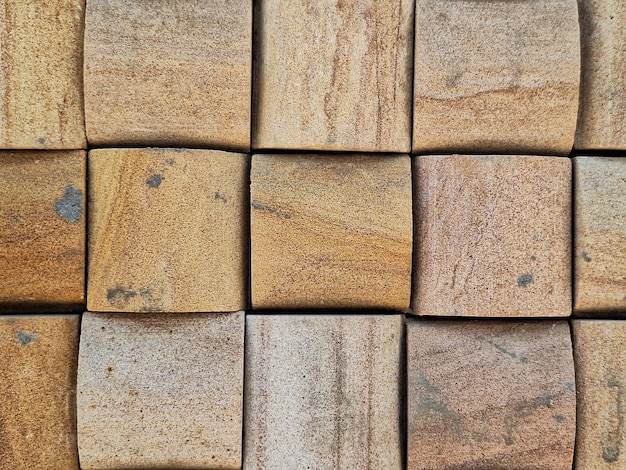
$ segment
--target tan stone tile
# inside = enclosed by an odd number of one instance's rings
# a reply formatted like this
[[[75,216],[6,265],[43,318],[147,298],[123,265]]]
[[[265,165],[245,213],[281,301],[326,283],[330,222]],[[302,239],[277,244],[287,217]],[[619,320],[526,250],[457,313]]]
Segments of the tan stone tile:
[[[410,321],[407,326],[408,386],[408,469],[446,469],[571,470],[576,429],[576,405],[574,368],[569,327],[565,320],[557,321],[512,322],[481,320]]]
[[[401,349],[404,328],[402,315],[248,315],[246,321],[246,372],[244,442],[244,469],[361,469],[370,468],[394,470],[402,468],[403,445],[401,435]]]
[[[89,249],[88,310],[95,311],[227,312],[245,308],[247,303],[248,242],[248,179],[249,159],[248,155],[204,150],[160,149],[98,149],[89,153]]]
[[[416,223],[416,247],[412,309],[420,315],[466,316],[536,317],[568,316],[571,312],[571,164],[569,158],[524,156],[470,156],[418,156],[415,161]]]
[[[349,0],[338,2],[332,0],[293,2],[277,0],[266,0],[258,4],[258,46],[255,85],[256,119],[253,125],[253,147],[260,149],[284,149],[409,152],[410,148],[413,19],[414,0],[402,0],[390,3],[373,0]]]
[[[251,185],[252,308],[351,308],[372,307],[396,309],[408,309],[410,293],[412,229],[410,160],[408,156],[352,155],[255,155],[252,159]]]
[[[566,155],[572,150],[576,126],[580,73],[580,42],[576,0],[545,0],[531,1],[417,0],[416,14],[413,153],[517,153]]]
[[[79,315],[47,315],[43,316],[0,316],[0,403],[0,468],[8,470],[29,470],[36,469],[71,470],[79,468],[76,445],[75,402],[76,366],[78,349]]]
[[[626,311],[626,157],[577,157],[573,159],[575,182],[575,235],[574,290],[574,311],[578,314],[604,314],[608,312]]]
[[[85,34],[85,105],[87,134],[90,145],[139,145],[180,146],[246,150],[250,147],[252,7],[250,0],[201,0],[171,1],[135,0],[91,0],[87,2]]]
[[[151,314],[145,315],[84,313],[82,323],[78,373],[77,406],[79,456],[82,469],[157,468],[240,469],[241,462],[244,332],[244,312],[229,314]]]
[[[85,239],[85,225],[84,206],[86,179],[85,171],[86,152],[78,151],[0,151],[0,287],[0,307],[4,311],[38,308],[45,310],[75,306],[84,303]]]

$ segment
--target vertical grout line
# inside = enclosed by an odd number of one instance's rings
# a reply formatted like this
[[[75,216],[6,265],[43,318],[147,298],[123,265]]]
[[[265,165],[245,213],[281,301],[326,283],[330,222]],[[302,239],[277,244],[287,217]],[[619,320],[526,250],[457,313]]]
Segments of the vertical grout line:
[[[412,38],[412,47],[410,56],[411,58],[410,77],[409,81],[411,85],[409,96],[410,96],[409,117],[410,126],[409,133],[410,142],[409,143],[409,155],[413,156],[413,150],[414,132],[415,126],[414,121],[415,117],[414,113],[415,107],[415,72],[416,62],[415,58],[417,33],[416,29],[417,13],[417,2],[421,0],[414,0],[413,7],[412,30],[413,35]]]

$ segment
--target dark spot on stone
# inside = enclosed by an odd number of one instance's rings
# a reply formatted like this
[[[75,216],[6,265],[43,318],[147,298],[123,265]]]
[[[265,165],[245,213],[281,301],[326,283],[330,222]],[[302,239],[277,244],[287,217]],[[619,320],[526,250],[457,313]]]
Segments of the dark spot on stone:
[[[36,340],[37,336],[33,333],[29,333],[22,330],[19,330],[16,335],[16,337],[19,341],[22,346],[25,346],[32,342]]]
[[[522,363],[528,363],[529,361],[530,360],[526,357],[522,357],[521,360]]]
[[[570,392],[575,392],[575,385],[573,381],[568,381],[566,384],[567,387]]]
[[[155,188],[159,187],[162,182],[163,178],[160,174],[156,174],[151,176],[146,180],[146,184],[151,187]]]
[[[279,216],[283,217],[287,219],[291,218],[290,214],[266,205],[253,201],[252,200],[251,205],[251,206],[256,209],[266,211]]]
[[[14,216],[11,218],[11,222],[14,224],[16,224],[20,222],[20,218],[18,216]]]
[[[556,415],[554,418],[557,423],[562,423],[566,421],[566,418],[564,416],[560,415]]]
[[[68,184],[65,188],[63,196],[57,200],[54,206],[56,214],[69,223],[77,223],[81,218],[83,210],[83,193],[81,189],[75,188],[72,184]]]
[[[166,161],[166,162],[169,166],[173,166],[175,163],[175,159],[173,158],[168,158]]]
[[[534,282],[534,279],[532,274],[527,274],[522,275],[518,277],[517,282],[518,286],[521,287],[526,287]]]
[[[45,144],[46,140],[45,138],[41,137],[40,136],[37,140],[38,143],[42,145]]]
[[[219,192],[215,192],[214,197],[214,199],[221,200],[224,202],[226,202],[228,201],[228,197],[218,191]]]
[[[465,72],[458,71],[460,72],[455,72],[454,74],[450,75],[446,78],[446,87],[449,88],[455,88],[458,84],[460,80],[463,76]]]
[[[108,289],[107,294],[107,301],[113,306],[119,309],[122,309],[128,306],[131,298],[136,297],[137,293],[132,289],[127,290],[121,287],[114,288]]]
[[[581,257],[582,257],[584,261],[589,262],[593,261],[592,260],[592,259],[585,250],[581,253]]]
[[[612,444],[607,446],[603,446],[602,459],[608,463],[612,463],[617,461],[619,457],[620,451],[619,446],[615,444]]]
[[[537,259],[538,258],[534,255],[531,255],[531,259],[532,261],[536,261]]]
[[[111,374],[112,373],[114,369],[113,367],[109,365],[105,368],[105,372],[108,374]]]

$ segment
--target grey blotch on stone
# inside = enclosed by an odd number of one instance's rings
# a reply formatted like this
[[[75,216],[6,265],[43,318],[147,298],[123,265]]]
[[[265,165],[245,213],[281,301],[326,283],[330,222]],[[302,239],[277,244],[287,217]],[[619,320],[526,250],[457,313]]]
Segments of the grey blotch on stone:
[[[70,183],[65,188],[63,196],[55,202],[54,208],[58,216],[70,223],[77,223],[81,218],[83,210],[83,193],[81,189],[75,187]]]
[[[32,342],[36,340],[37,335],[33,333],[29,333],[22,330],[19,330],[16,335],[17,340],[18,339],[22,346],[25,346]]]

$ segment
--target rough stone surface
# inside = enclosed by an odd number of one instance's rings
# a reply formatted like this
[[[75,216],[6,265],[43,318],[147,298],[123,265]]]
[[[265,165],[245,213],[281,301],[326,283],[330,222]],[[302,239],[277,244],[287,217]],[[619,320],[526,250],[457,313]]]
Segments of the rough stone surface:
[[[0,316],[0,356],[3,360],[0,369],[0,469],[15,470],[50,469],[55,470],[78,470],[79,466],[76,446],[75,403],[76,367],[78,349],[79,315],[47,315],[43,316]]]
[[[416,196],[416,233],[415,278],[412,305],[415,312],[421,315],[531,317],[569,316],[571,312],[571,163],[569,158],[524,156],[454,156],[417,156],[414,177]]]
[[[458,0],[417,0],[416,15],[413,153],[420,153],[517,153],[566,155],[572,150],[576,127],[580,73],[580,41],[576,0],[492,1]]]
[[[91,0],[87,2],[85,34],[85,109],[88,141],[92,145],[140,145],[179,146],[247,150],[250,145],[252,6],[250,0],[166,0],[156,2],[152,0]]]
[[[410,158],[405,156],[339,155],[255,155],[252,160],[251,189],[252,308],[349,308],[374,307],[396,309],[408,309],[410,293],[412,231]]]
[[[258,3],[258,65],[255,75],[255,98],[257,105],[253,147],[265,149],[286,149],[409,152],[410,148],[413,17],[414,1],[381,2],[374,0],[347,0],[339,2],[331,0],[293,2],[285,0],[269,0]]]
[[[169,468],[237,469],[241,467],[244,331],[244,312],[230,314],[187,314],[165,315],[99,314],[85,313],[83,317],[80,344],[77,398],[78,444],[82,470],[96,469]]]
[[[621,311],[626,313],[626,158],[610,157],[574,157],[575,195],[575,228],[574,313],[579,314],[602,314]]]
[[[244,469],[381,469],[398,470],[402,468],[404,448],[401,432],[401,351],[404,325],[401,315],[284,315],[248,315],[246,322],[246,388],[244,436]]]
[[[248,180],[249,156],[218,151],[170,149],[99,149],[89,153],[89,187],[90,191],[88,309],[94,311],[232,312],[247,307],[248,243]]]
[[[411,321],[407,326],[408,384],[408,469],[446,469],[571,470],[576,429],[576,404],[574,368],[569,327],[567,321],[512,322],[481,320]]]

